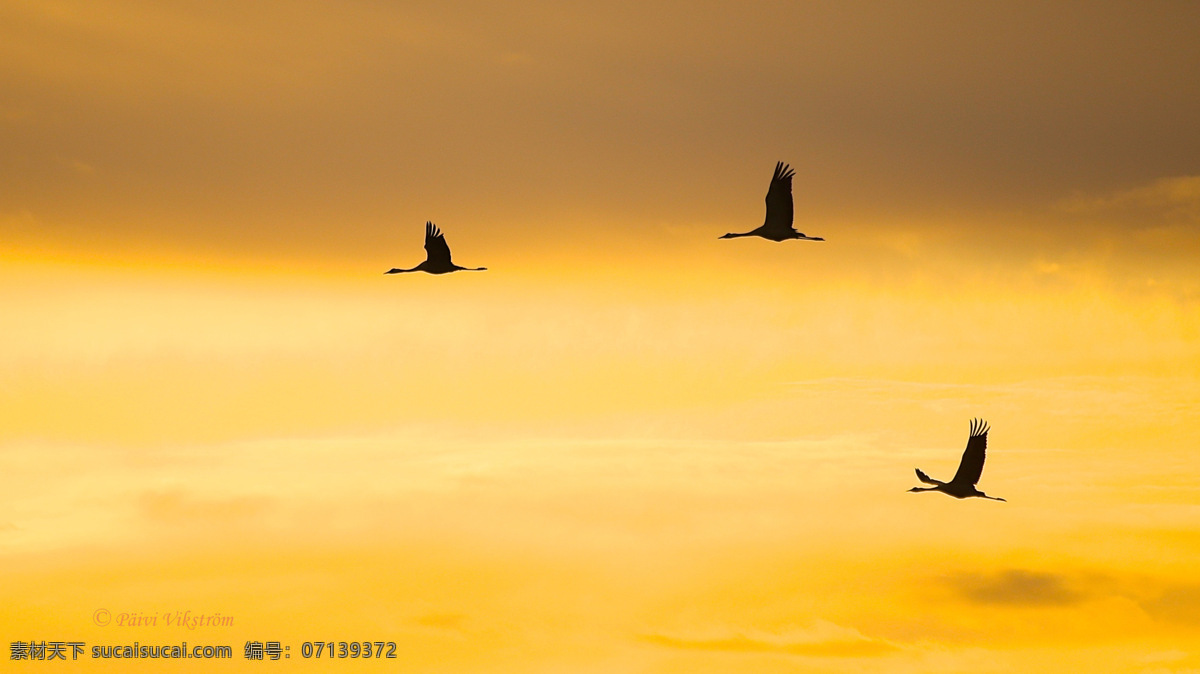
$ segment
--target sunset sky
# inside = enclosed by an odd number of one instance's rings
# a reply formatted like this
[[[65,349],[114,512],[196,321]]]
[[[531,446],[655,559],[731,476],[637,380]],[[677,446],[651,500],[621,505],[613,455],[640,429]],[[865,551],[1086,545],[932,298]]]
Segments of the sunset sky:
[[[742,672],[1114,672],[1148,674],[1200,672],[1200,3],[1176,2],[388,2],[0,1],[0,606],[0,641],[85,641],[90,652],[70,670],[175,671],[201,664],[91,660],[90,646],[156,643],[233,646],[235,659],[202,667],[326,671],[335,664],[301,658],[303,641],[396,641],[397,659],[353,663],[361,671],[703,674]],[[977,416],[992,425],[981,489],[1009,502],[907,493],[920,469],[949,480]],[[717,238],[760,226],[774,162],[793,165],[796,228],[825,242]],[[486,273],[383,275],[421,262],[425,221],[443,228],[456,262]],[[256,639],[291,646],[288,663],[247,663],[242,644]],[[176,611],[233,617],[233,625],[182,630],[160,620]],[[97,625],[99,612],[161,617],[156,626]]]

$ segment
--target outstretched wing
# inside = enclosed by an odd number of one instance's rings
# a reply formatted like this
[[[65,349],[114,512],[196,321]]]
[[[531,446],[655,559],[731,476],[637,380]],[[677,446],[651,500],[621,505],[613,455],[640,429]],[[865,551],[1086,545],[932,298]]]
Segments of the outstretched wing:
[[[424,247],[427,253],[427,260],[432,265],[443,267],[447,267],[452,264],[450,251],[443,234],[433,222],[427,222]]]
[[[958,469],[951,483],[974,486],[980,478],[983,469],[986,456],[987,436],[989,429],[988,424],[981,419],[973,419],[971,423],[971,432]]]
[[[774,232],[790,232],[793,228],[793,216],[792,179],[794,172],[788,165],[778,161],[766,198],[766,215],[763,229]]]
[[[940,484],[939,482],[929,477],[929,476],[919,469],[915,469],[918,479],[922,482],[935,485]]]

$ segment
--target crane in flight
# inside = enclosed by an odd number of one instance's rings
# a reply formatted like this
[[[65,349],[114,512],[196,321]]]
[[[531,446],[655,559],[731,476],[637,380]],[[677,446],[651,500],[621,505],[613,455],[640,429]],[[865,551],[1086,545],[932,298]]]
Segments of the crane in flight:
[[[916,475],[921,482],[932,485],[931,487],[912,487],[909,492],[940,491],[956,498],[980,497],[1000,501],[1006,501],[1002,498],[989,496],[975,488],[982,472],[986,456],[987,435],[990,429],[987,423],[981,419],[972,419],[969,438],[957,471],[950,482],[942,482],[931,478],[920,469],[916,469]]]
[[[426,259],[415,267],[408,269],[392,268],[384,274],[391,274],[422,271],[432,274],[442,274],[461,270],[474,271],[483,271],[487,268],[466,268],[452,263],[450,250],[443,234],[436,225],[427,221],[424,246],[427,255]]]
[[[718,238],[725,239],[749,236],[757,236],[777,242],[792,239],[801,239],[817,241],[825,241],[820,237],[810,237],[794,229],[793,220],[792,178],[795,172],[786,164],[778,161],[766,197],[766,214],[764,224],[758,228],[746,233],[728,233]]]

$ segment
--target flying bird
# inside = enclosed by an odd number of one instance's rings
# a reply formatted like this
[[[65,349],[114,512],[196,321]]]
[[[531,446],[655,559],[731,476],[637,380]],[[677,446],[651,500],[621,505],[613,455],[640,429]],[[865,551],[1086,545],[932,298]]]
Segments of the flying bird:
[[[718,238],[724,239],[749,236],[757,236],[777,242],[792,239],[803,239],[817,241],[825,241],[820,237],[809,237],[793,228],[792,178],[795,172],[786,164],[778,161],[766,197],[766,213],[764,225],[747,233],[728,233]]]
[[[461,270],[476,271],[487,270],[483,267],[477,268],[467,268],[457,265],[452,262],[449,248],[444,236],[437,226],[427,221],[424,247],[427,254],[426,260],[411,269],[392,268],[384,274],[391,274],[421,271],[433,274],[442,274]]]
[[[990,428],[985,421],[972,419],[971,432],[957,472],[950,482],[942,482],[931,478],[918,468],[915,473],[920,481],[935,486],[929,487],[913,487],[909,492],[940,491],[956,498],[979,497],[1001,501],[1006,501],[1002,498],[989,496],[978,490],[975,486],[981,476],[986,456],[987,435]]]

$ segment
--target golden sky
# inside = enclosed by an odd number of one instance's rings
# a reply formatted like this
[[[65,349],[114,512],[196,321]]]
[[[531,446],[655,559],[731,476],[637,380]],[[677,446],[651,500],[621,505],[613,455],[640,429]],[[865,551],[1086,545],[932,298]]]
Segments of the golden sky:
[[[0,596],[0,641],[85,641],[90,651],[73,668],[131,672],[131,664],[90,658],[91,645],[174,643],[232,645],[235,659],[214,667],[329,668],[300,656],[303,641],[396,641],[398,659],[355,663],[365,671],[462,672],[1190,672],[1200,663],[1200,174],[1200,7],[1191,3],[739,3],[29,2],[0,0]],[[1008,503],[909,493],[916,466],[943,480],[952,476],[974,416],[992,423],[982,489]],[[792,163],[797,228],[826,242],[717,239],[759,225],[772,166]],[[481,274],[383,276],[421,261],[424,221],[442,226],[458,264],[489,267]],[[288,663],[247,663],[242,644],[255,640],[291,645]],[[175,611],[233,616],[233,624],[184,630],[162,624]],[[99,611],[161,617],[155,626],[97,625]]]

